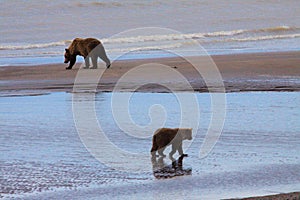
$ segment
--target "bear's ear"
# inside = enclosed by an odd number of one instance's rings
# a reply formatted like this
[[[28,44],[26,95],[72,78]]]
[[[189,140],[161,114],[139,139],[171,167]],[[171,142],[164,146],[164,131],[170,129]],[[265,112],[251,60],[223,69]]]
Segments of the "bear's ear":
[[[65,50],[68,54],[70,52],[69,49],[66,48]]]

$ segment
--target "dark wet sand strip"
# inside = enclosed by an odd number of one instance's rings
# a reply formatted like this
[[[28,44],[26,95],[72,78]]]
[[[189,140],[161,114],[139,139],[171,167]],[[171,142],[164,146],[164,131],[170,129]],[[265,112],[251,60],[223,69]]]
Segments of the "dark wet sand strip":
[[[216,64],[222,76],[226,91],[227,92],[260,91],[300,91],[300,51],[295,52],[258,53],[246,54],[224,55],[211,56]],[[32,90],[42,92],[64,91],[71,92],[73,89],[74,81],[81,64],[79,63],[71,70],[65,70],[66,64],[53,64],[33,66],[9,66],[0,68],[0,89],[2,93],[6,94]],[[104,91],[109,92],[113,90],[118,80],[127,72],[132,69],[143,64],[158,63],[169,66],[176,70],[186,78],[192,86],[194,91],[201,92],[208,92],[206,84],[193,67],[183,58],[175,57],[177,58],[163,58],[116,61],[112,63],[112,67],[105,71],[98,85],[98,91]],[[147,92],[170,92],[166,88],[162,87],[157,84],[145,84],[136,91]],[[147,73],[140,72],[136,74],[137,79],[134,83],[129,83],[123,86],[124,91],[134,91],[134,85],[142,79],[143,83],[147,82]],[[180,91],[185,90],[171,77],[166,77],[167,81],[174,82],[175,91]],[[206,68],[205,63],[202,66]],[[87,81],[90,78],[86,77]]]

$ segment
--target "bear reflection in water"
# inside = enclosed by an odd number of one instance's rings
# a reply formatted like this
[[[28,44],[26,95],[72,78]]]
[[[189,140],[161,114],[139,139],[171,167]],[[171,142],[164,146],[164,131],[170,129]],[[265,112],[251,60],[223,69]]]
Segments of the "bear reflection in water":
[[[181,155],[178,160],[177,160],[172,157],[170,157],[171,163],[169,165],[164,162],[164,157],[159,157],[158,159],[154,156],[151,157],[151,160],[153,168],[153,175],[158,179],[163,179],[172,178],[178,176],[191,175],[192,173],[192,169],[190,168],[183,168],[183,158],[188,156],[184,155]]]

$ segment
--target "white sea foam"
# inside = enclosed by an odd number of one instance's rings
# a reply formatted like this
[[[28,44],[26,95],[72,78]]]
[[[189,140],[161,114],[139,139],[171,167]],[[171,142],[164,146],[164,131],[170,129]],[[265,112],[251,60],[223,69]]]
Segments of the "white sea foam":
[[[284,31],[295,30],[299,28],[293,27],[282,25],[283,26],[278,26],[274,27],[266,28],[255,30],[258,31],[273,32],[277,32]]]
[[[185,44],[183,43],[175,43],[173,44],[159,45],[147,46],[133,47],[123,48],[119,48],[108,50],[108,52],[122,52],[122,53],[126,52],[139,51],[156,50],[173,49],[182,47]]]
[[[101,41],[105,44],[127,44],[147,42],[153,42],[153,45],[146,45],[143,47],[134,47],[137,49],[147,50],[153,48],[151,46],[159,46],[154,42],[171,41],[196,40],[200,40],[205,43],[218,41],[219,42],[234,42],[232,41],[241,42],[250,41],[267,40],[289,38],[295,38],[299,37],[300,33],[284,34],[279,34],[282,32],[286,33],[288,31],[296,31],[300,28],[285,26],[275,26],[277,27],[263,28],[264,29],[244,30],[242,29],[238,30],[222,31],[203,33],[199,32],[199,33],[176,34],[154,35],[138,35],[134,37],[107,38],[102,38]],[[43,49],[55,47],[60,47],[69,45],[71,42],[71,40],[65,40],[61,41],[46,43],[29,44],[21,45],[0,45],[0,50],[15,50],[38,49]],[[171,44],[176,48],[183,45],[175,44]],[[236,35],[239,35],[239,38],[235,38]],[[256,36],[256,34],[261,34],[263,35]],[[208,40],[211,38],[216,40]]]
[[[19,45],[0,45],[0,50],[17,50],[34,49],[42,49],[50,47],[63,46],[64,46],[70,42],[72,42],[68,40],[63,41],[54,42],[46,43],[31,44]]]
[[[295,38],[299,38],[300,36],[300,34],[286,34],[284,35],[275,35],[271,36],[273,35],[261,36],[254,37],[240,38],[233,38],[227,39],[224,41],[229,42],[247,42],[256,41],[265,40],[282,39]]]
[[[177,34],[157,35],[149,35],[133,37],[117,38],[106,38],[102,39],[103,42],[108,44],[113,43],[130,43],[147,42],[151,42],[168,41],[172,41],[190,39],[203,39],[206,37],[211,37],[226,36],[239,34],[243,32],[243,30],[236,30],[232,31],[226,31],[207,33],[199,33],[181,34]]]

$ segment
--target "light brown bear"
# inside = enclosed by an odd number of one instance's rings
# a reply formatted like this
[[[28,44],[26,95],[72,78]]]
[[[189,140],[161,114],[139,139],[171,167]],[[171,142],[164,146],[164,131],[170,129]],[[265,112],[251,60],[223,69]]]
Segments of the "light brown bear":
[[[91,58],[93,66],[90,68],[95,69],[97,68],[97,60],[99,56],[106,64],[106,67],[109,68],[111,64],[110,61],[107,56],[104,48],[100,41],[94,38],[88,38],[84,39],[80,38],[75,38],[70,45],[65,51],[64,57],[65,57],[64,63],[66,63],[70,62],[69,66],[65,69],[72,69],[72,68],[76,61],[76,56],[79,55],[84,57],[85,61],[85,67],[83,68],[88,69],[89,67],[89,58]]]
[[[182,156],[187,156],[187,154],[183,154],[182,143],[183,140],[191,140],[192,138],[192,129],[190,128],[173,128],[175,129],[169,128],[161,128],[157,130],[156,130],[153,136],[152,141],[152,145],[151,154],[152,156],[156,156],[156,152],[157,150],[159,155],[164,157],[166,156],[162,153],[168,145],[172,145],[172,151],[168,154],[171,158],[175,152],[178,151],[179,155]]]

